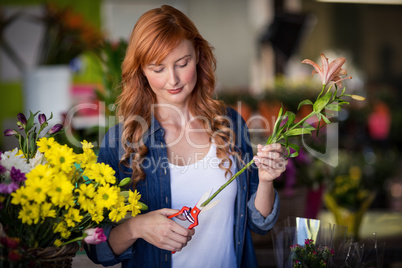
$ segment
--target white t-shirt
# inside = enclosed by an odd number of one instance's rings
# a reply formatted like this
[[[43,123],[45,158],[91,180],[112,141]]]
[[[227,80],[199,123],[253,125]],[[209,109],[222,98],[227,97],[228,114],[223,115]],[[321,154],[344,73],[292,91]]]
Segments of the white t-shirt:
[[[199,225],[195,227],[195,233],[190,242],[179,252],[172,254],[172,267],[190,267],[194,268],[199,267],[225,267],[229,268],[236,267],[236,260],[233,235],[234,221],[234,209],[237,190],[236,182],[232,182],[212,200],[221,200],[216,206],[199,214]],[[216,145],[212,144],[208,153],[204,158],[192,164],[184,166],[177,166],[169,163],[171,176],[172,208],[180,209],[184,206],[193,207],[205,192],[212,188],[212,194],[231,178],[229,173],[225,178],[225,171],[218,166],[221,160],[216,155]],[[173,219],[178,223],[186,227],[190,225],[189,221],[184,221]],[[235,163],[232,158],[233,164],[231,169],[233,176],[235,173]]]

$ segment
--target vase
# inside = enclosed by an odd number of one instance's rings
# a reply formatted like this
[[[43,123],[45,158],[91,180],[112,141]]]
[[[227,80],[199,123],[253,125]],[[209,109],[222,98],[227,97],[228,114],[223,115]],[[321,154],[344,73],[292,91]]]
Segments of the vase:
[[[327,193],[324,196],[324,201],[327,207],[333,215],[337,225],[347,226],[347,235],[355,241],[360,241],[360,229],[363,217],[366,211],[367,211],[374,199],[376,194],[374,192],[370,192],[364,200],[361,201],[360,205],[356,208],[351,208],[339,205],[333,197],[333,196]]]
[[[52,112],[53,116],[52,123],[63,123],[63,115],[66,114],[71,107],[71,95],[70,93],[72,81],[72,76],[71,71],[68,65],[50,65],[48,66],[42,66],[29,70],[24,74],[23,85],[24,113],[29,116],[29,111],[35,112],[39,111],[49,117]]]
[[[60,247],[56,247],[36,248],[28,249],[28,253],[33,256],[34,260],[35,267],[48,268],[67,268],[72,267],[73,258],[74,258],[80,246],[79,246],[78,242],[74,242]]]

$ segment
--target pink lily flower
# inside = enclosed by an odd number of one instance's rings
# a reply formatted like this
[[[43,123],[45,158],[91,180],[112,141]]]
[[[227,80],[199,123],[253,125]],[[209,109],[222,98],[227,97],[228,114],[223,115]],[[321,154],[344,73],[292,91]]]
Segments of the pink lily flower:
[[[107,240],[107,238],[103,232],[103,229],[98,227],[94,228],[90,228],[85,230],[84,232],[86,236],[85,235],[84,241],[89,244],[98,244]]]
[[[312,75],[317,73],[320,75],[323,85],[327,85],[328,83],[332,81],[340,88],[342,88],[342,81],[346,79],[351,79],[351,76],[343,78],[339,76],[346,76],[347,74],[346,70],[342,69],[342,65],[345,63],[346,59],[342,57],[336,59],[329,63],[328,60],[322,52],[321,57],[322,67],[316,63],[308,59],[303,60],[302,63],[311,64],[314,68]]]

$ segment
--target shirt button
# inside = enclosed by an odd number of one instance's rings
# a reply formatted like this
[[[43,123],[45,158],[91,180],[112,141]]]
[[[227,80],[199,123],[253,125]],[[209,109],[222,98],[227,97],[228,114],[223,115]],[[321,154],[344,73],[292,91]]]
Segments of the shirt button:
[[[243,214],[241,214],[241,217],[243,217]]]

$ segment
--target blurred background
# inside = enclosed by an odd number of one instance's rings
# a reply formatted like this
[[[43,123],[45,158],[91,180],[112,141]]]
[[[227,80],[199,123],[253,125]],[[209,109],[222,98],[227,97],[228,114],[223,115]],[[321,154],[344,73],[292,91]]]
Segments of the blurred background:
[[[147,10],[166,4],[179,8],[192,19],[205,39],[213,46],[217,61],[217,96],[239,111],[251,129],[266,129],[252,132],[253,144],[264,143],[269,131],[269,124],[275,117],[281,104],[287,109],[295,111],[300,100],[314,99],[320,89],[319,75],[311,77],[312,66],[301,64],[303,59],[310,59],[321,65],[320,52],[331,61],[339,57],[347,58],[344,67],[353,78],[344,82],[348,93],[364,96],[365,102],[354,101],[337,115],[335,128],[327,128],[319,136],[301,139],[301,156],[291,160],[287,172],[275,182],[282,199],[281,219],[290,216],[317,218],[335,223],[352,224],[350,236],[363,240],[374,232],[388,244],[385,253],[386,266],[401,267],[401,245],[397,242],[402,236],[402,192],[401,145],[402,108],[400,104],[402,87],[402,0],[246,0],[177,0],[173,1],[145,0],[63,0],[53,1],[31,0],[0,0],[0,127],[2,131],[9,128],[16,129],[16,114],[40,111],[49,115],[53,112],[54,123],[61,122],[68,126],[66,134],[61,140],[79,148],[81,140],[86,139],[98,146],[107,128],[116,123],[114,102],[119,92],[120,67],[129,36],[136,21]],[[268,236],[262,237],[254,235],[261,268],[272,265],[272,243]],[[18,145],[16,139],[0,135],[0,150],[10,150]],[[346,222],[335,215],[346,213],[349,217]],[[298,115],[305,115],[308,111],[300,109]]]

